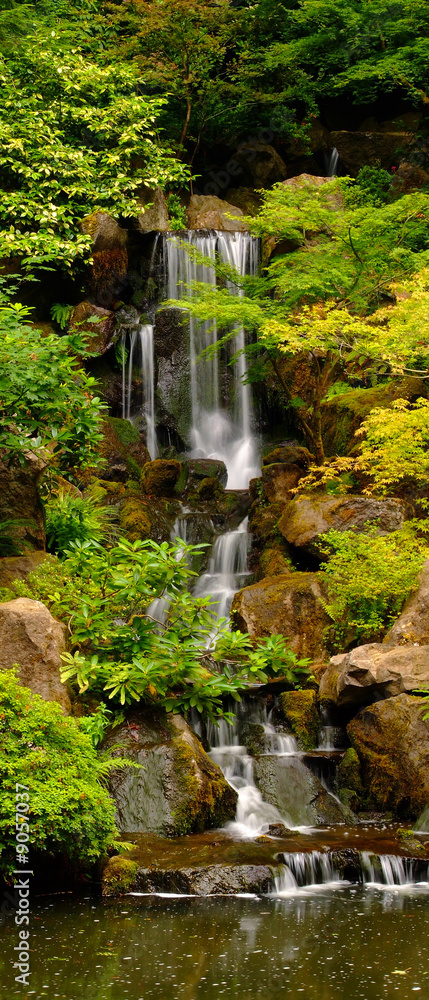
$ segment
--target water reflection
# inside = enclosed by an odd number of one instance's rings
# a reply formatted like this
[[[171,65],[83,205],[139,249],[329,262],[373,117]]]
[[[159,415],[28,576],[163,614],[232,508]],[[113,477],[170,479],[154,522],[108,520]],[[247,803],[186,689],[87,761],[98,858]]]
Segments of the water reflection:
[[[424,997],[429,997],[429,914],[426,899],[406,894],[345,886],[341,892],[322,891],[312,896],[281,899],[256,898],[252,900],[203,898],[164,900],[153,897],[131,898],[107,905],[89,900],[45,903],[34,908],[32,921],[31,984],[28,992],[14,982],[13,948],[16,943],[16,929],[11,921],[3,927],[0,996],[76,1000],[213,1000],[221,997],[247,1000],[302,995],[319,1000],[377,1000],[396,996],[408,1000],[418,992]]]

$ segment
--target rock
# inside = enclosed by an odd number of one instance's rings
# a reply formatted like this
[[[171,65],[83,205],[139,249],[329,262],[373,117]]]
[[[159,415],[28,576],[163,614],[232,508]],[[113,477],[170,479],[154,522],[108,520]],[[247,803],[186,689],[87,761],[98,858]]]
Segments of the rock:
[[[156,870],[152,868],[138,868],[134,875],[130,886],[131,870],[127,869],[124,876],[122,867],[114,857],[108,864],[103,874],[103,896],[115,896],[130,890],[148,893],[158,892],[200,896],[217,895],[235,895],[239,893],[266,894],[273,888],[273,878],[271,870],[267,865],[231,865],[215,864],[203,867]],[[128,862],[128,866],[136,864],[133,862]]]
[[[127,243],[128,235],[109,214],[101,212],[94,212],[83,219],[80,224],[81,231],[85,235],[90,235],[92,239],[92,248],[94,252],[108,251],[119,248],[124,249]]]
[[[19,668],[18,675],[21,683],[29,688],[45,700],[57,701],[67,715],[70,711],[70,701],[66,687],[60,682],[61,653],[65,651],[65,627],[54,619],[47,608],[40,602],[23,597],[0,605],[0,669],[9,669],[16,663]]]
[[[396,838],[402,849],[412,856],[417,857],[422,856],[427,858],[427,851],[426,847],[416,836],[413,830],[406,828],[398,828],[396,832]]]
[[[168,837],[201,831],[208,827],[221,826],[235,815],[237,794],[225,780],[219,767],[212,762],[182,717],[151,709],[135,711],[126,723],[112,730],[107,739],[108,746],[118,748],[118,752],[142,765],[141,769],[125,769],[113,774],[110,780],[111,791],[116,801],[118,828],[127,833],[152,832]]]
[[[140,481],[143,491],[149,495],[162,497],[173,496],[175,487],[179,480],[182,470],[181,463],[175,460],[170,460],[156,459],[146,463],[143,469]]]
[[[191,401],[189,387],[191,377],[188,326],[184,319],[183,311],[176,309],[163,309],[158,311],[155,318],[154,339],[154,349],[157,362],[157,408],[158,424],[165,428],[167,439],[172,441],[179,451],[185,450],[185,442],[188,438],[192,422]]]
[[[299,445],[289,444],[285,444],[276,447],[263,457],[262,462],[263,467],[268,465],[277,464],[297,466],[302,470],[306,471],[310,465],[315,461],[314,457],[308,449]]]
[[[0,455],[0,524],[3,533],[13,544],[6,554],[19,554],[24,549],[45,550],[45,531],[44,510],[38,494],[38,485],[42,474],[46,466],[44,462],[31,452],[27,453],[24,467],[17,460],[9,464],[3,451]]]
[[[322,419],[324,430],[324,442],[326,454],[337,455],[348,455],[356,446],[355,433],[370,411],[379,407],[390,407],[393,401],[399,398],[414,402],[421,396],[426,397],[427,388],[426,383],[423,379],[405,377],[368,389],[353,389],[337,395],[332,400],[322,403]]]
[[[287,503],[292,497],[291,491],[297,486],[300,480],[306,474],[300,466],[292,464],[286,464],[274,463],[270,465],[265,464],[261,471],[261,486],[265,498],[271,503]]]
[[[400,146],[402,151],[407,150],[413,144],[414,136],[409,132],[361,132],[333,131],[330,135],[330,144],[337,149],[345,171],[355,177],[362,166],[379,161],[381,167],[388,170],[398,160],[398,150]]]
[[[242,144],[234,154],[233,159],[241,168],[240,179],[244,185],[248,185],[258,190],[262,188],[269,187],[276,183],[284,180],[287,176],[287,168],[282,158],[272,146],[257,140],[253,140]]]
[[[169,231],[171,227],[169,217],[166,199],[164,193],[160,187],[153,189],[143,188],[139,190],[137,197],[144,210],[137,215],[138,226],[139,232],[160,231]]]
[[[397,530],[402,527],[408,515],[407,506],[397,499],[377,500],[370,497],[347,495],[348,496],[309,495],[290,500],[278,523],[278,528],[288,543],[302,549],[317,557],[321,556],[320,536],[330,530],[364,532],[368,524],[375,528],[377,534],[383,535]]]
[[[100,445],[100,452],[106,463],[102,474],[109,480],[120,482],[125,482],[131,478],[139,480],[142,468],[146,465],[150,457],[137,428],[127,420],[119,418],[107,417],[102,422],[103,439]]]
[[[229,203],[242,209],[245,215],[255,217],[258,213],[262,204],[262,194],[254,190],[253,186],[247,187],[242,186],[238,188],[231,188],[226,191],[225,198]]]
[[[411,163],[405,161],[400,164],[394,175],[391,186],[391,190],[396,197],[411,193],[423,189],[429,182],[429,173],[421,168]]]
[[[332,181],[332,177],[318,176],[310,174],[304,172],[288,179],[283,182],[283,186],[287,186],[293,189],[298,189],[308,187],[321,188],[326,184]],[[328,192],[323,196],[333,209],[339,210],[343,208],[344,204],[342,194],[339,188]]]
[[[70,322],[70,328],[78,327],[80,333],[87,333],[91,334],[89,341],[90,349],[98,354],[102,354],[107,350],[111,343],[115,322],[115,315],[113,311],[95,305],[86,300],[84,300],[75,307],[72,314]]]
[[[331,660],[320,681],[320,699],[329,701],[339,707],[350,707],[355,708],[398,695],[404,692],[411,692],[421,687],[429,687],[429,646],[399,646],[387,648],[384,644],[372,643],[355,648],[351,652],[334,656]]]
[[[317,706],[317,699],[316,692],[312,690],[282,692],[279,696],[278,702],[281,715],[288,728],[295,735],[300,750],[312,750],[317,746],[320,722]]]
[[[423,718],[421,699],[403,693],[365,708],[349,723],[347,730],[350,741],[359,756],[363,785],[371,807],[385,811],[392,810],[402,818],[417,818],[429,801],[429,725]]]
[[[269,577],[238,592],[233,600],[231,614],[235,627],[249,633],[254,638],[278,634],[287,637],[291,648],[298,657],[309,657],[313,659],[323,659],[325,655],[323,634],[330,621],[321,604],[323,580],[323,574],[315,573],[291,572],[282,574],[276,578]]]
[[[30,552],[21,556],[13,556],[0,559],[0,588],[8,588],[14,580],[26,580],[29,574],[33,572],[46,560],[54,559],[42,550]]]
[[[248,230],[248,225],[241,221],[243,212],[240,208],[220,199],[214,195],[193,195],[190,200],[187,211],[188,227],[192,229],[205,229],[232,232],[237,231],[243,232]]]
[[[280,813],[291,826],[318,825],[350,821],[350,811],[329,794],[319,780],[298,756],[283,757],[276,755],[265,755],[255,759],[254,766],[254,780],[265,801],[276,807]]]
[[[406,645],[414,645],[429,646],[429,560],[426,560],[419,577],[419,587],[408,599],[400,616],[395,622],[385,637],[384,642],[385,646]]]
[[[138,863],[127,858],[122,855],[112,857],[109,861],[103,873],[102,884],[102,892],[104,897],[117,897],[132,890],[135,884],[138,868]]]
[[[345,802],[348,806],[356,812],[360,809],[363,790],[361,775],[359,758],[355,750],[350,746],[346,751],[337,769],[337,784],[341,801]]]
[[[215,479],[222,488],[227,485],[228,474],[226,466],[223,461],[214,459],[189,459],[182,462],[186,475],[186,482],[184,488],[187,494],[194,491],[199,491],[201,486],[202,482],[208,479]]]

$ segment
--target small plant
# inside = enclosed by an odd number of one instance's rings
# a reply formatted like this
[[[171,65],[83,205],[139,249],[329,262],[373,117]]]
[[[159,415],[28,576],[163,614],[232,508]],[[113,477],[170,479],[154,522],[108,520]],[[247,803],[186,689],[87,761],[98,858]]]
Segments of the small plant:
[[[61,491],[56,494],[51,494],[45,505],[46,519],[46,542],[48,552],[63,557],[72,542],[81,542],[91,539],[101,541],[107,537],[111,523],[111,513],[109,509],[98,504],[96,498],[90,494],[82,495],[71,490],[68,492]]]
[[[181,203],[180,198],[176,193],[169,193],[167,196],[167,206],[170,219],[170,227],[172,231],[186,230],[187,226],[186,211],[184,207]]]
[[[61,330],[65,330],[69,323],[71,317],[74,310],[74,306],[61,303],[53,303],[51,307],[51,318],[57,323]]]

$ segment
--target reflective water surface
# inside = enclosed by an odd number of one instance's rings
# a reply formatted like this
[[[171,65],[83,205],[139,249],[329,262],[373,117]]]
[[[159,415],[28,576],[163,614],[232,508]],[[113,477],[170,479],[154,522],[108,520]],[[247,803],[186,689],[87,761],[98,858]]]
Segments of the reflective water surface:
[[[422,886],[392,889],[340,886],[304,890],[288,898],[125,897],[118,902],[108,903],[70,896],[46,898],[33,905],[30,988],[15,983],[13,965],[17,931],[12,919],[1,928],[0,995],[5,997],[56,998],[71,1000],[210,1000],[221,997],[248,1000],[300,996],[324,1000],[374,1000],[396,997],[406,1000],[416,995],[429,999],[429,899]]]

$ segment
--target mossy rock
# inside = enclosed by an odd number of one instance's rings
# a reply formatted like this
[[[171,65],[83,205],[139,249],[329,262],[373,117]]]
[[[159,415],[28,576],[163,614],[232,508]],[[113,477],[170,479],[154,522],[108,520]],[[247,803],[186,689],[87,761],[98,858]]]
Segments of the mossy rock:
[[[264,548],[259,561],[259,566],[256,575],[257,580],[267,577],[273,577],[286,572],[291,571],[293,567],[287,553],[280,547],[272,547]]]
[[[146,463],[142,472],[140,482],[141,487],[146,494],[153,496],[166,497],[174,495],[176,485],[179,480],[182,470],[181,463],[175,460],[156,459]]]
[[[421,396],[427,397],[427,387],[424,381],[416,378],[405,378],[386,383],[382,385],[367,389],[353,389],[336,396],[330,401],[322,404],[322,416],[324,432],[324,442],[326,453],[343,455],[347,454],[356,447],[355,432],[372,409],[379,407],[390,407],[395,399],[403,398],[412,402]]]
[[[205,477],[201,482],[198,488],[198,495],[200,499],[207,500],[216,499],[219,495],[223,493],[223,487],[217,478],[213,477]]]
[[[137,497],[130,496],[121,504],[119,516],[120,525],[121,529],[127,538],[132,542],[142,539],[147,539],[151,537],[152,522],[150,518],[147,506],[144,502]]]
[[[114,856],[108,863],[103,873],[102,882],[102,892],[104,897],[117,897],[130,891],[134,885],[138,869],[138,863],[130,860],[122,856]]]
[[[339,788],[343,788],[351,790],[360,795],[362,794],[362,783],[359,757],[354,748],[350,747],[346,752],[338,767],[337,774],[337,779]]]
[[[279,696],[279,707],[284,720],[295,736],[301,749],[306,750],[313,750],[317,745],[320,722],[317,707],[317,696],[315,691],[311,690],[281,692]]]
[[[267,750],[267,739],[263,725],[249,722],[243,728],[241,734],[241,740],[247,751],[250,756],[257,756],[266,752]]]
[[[126,419],[109,417],[104,420],[102,425],[103,437],[100,447],[100,452],[105,461],[105,466],[103,473],[106,480],[125,482],[130,478],[139,480],[142,468],[147,461],[149,454],[143,442],[137,429]]]
[[[413,830],[405,828],[398,828],[396,832],[396,840],[400,843],[401,847],[407,851],[411,855],[416,856],[427,857],[427,849],[416,836]]]

